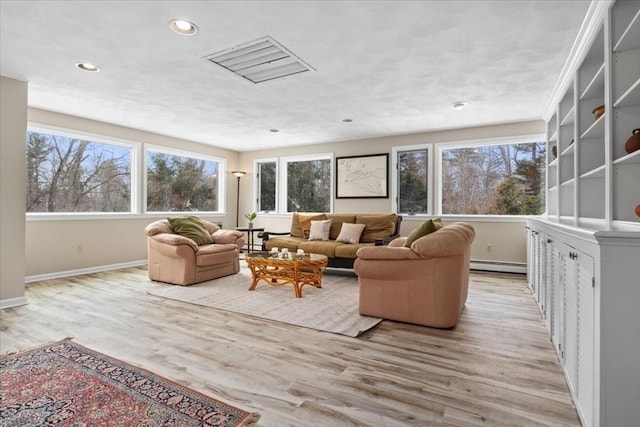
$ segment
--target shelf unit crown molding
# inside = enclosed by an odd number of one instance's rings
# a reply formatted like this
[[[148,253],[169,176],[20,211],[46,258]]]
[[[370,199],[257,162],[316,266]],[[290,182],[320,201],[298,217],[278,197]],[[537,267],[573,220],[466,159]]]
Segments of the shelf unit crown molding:
[[[598,33],[606,15],[608,10],[616,0],[592,0],[575,40],[568,57],[559,76],[543,111],[542,118],[547,123],[555,113],[557,106],[574,79],[576,70],[585,57]]]

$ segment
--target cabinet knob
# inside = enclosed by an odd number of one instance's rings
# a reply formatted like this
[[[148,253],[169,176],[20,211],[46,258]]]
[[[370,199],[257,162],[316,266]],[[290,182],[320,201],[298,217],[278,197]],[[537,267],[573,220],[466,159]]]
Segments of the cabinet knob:
[[[547,243],[550,244],[552,243],[552,240],[551,239],[547,239]]]

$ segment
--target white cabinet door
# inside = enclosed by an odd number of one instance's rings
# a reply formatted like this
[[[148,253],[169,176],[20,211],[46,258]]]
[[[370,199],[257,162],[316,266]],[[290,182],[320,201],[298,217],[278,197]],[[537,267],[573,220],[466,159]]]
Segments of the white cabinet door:
[[[576,395],[585,425],[589,426],[593,425],[594,407],[594,388],[595,368],[594,364],[595,352],[595,332],[594,317],[595,313],[594,298],[595,285],[594,268],[594,259],[590,256],[576,250],[577,288],[578,325],[577,338],[578,338]]]
[[[555,344],[554,334],[558,327],[558,320],[556,317],[556,297],[559,292],[561,279],[559,263],[560,253],[557,242],[551,236],[546,236],[545,257],[543,265],[544,271],[545,293],[545,307],[544,311],[546,315],[545,322],[552,340]]]
[[[577,301],[578,297],[577,282],[577,275],[575,257],[575,249],[567,244],[563,244],[563,249],[561,254],[564,282],[563,338],[562,347],[563,362],[569,386],[575,394],[577,379],[578,339],[577,335],[578,325],[578,318]]]
[[[594,365],[594,315],[595,311],[594,302],[594,258],[574,247],[564,244],[561,257],[564,263],[564,309],[564,363],[569,385],[577,402],[576,406],[582,418],[584,424],[588,426],[593,425],[593,409]]]

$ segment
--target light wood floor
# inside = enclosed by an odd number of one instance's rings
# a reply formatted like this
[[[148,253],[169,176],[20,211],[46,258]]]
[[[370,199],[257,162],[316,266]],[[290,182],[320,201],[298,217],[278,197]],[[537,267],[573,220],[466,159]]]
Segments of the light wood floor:
[[[0,311],[0,351],[4,354],[72,336],[79,343],[147,369],[242,408],[262,414],[258,426],[570,426],[580,425],[558,362],[530,292],[521,276],[473,274],[469,297],[460,323],[454,330],[440,330],[387,321],[357,338],[353,338],[277,323],[147,295],[144,291],[148,282],[145,268],[131,268],[65,279],[50,280],[27,285],[28,305]]]

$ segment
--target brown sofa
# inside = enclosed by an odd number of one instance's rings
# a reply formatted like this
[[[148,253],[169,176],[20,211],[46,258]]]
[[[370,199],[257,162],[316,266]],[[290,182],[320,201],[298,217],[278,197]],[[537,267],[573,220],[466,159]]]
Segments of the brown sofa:
[[[470,248],[475,236],[475,231],[470,224],[458,222],[446,225],[437,231],[419,238],[412,243],[410,248],[404,247],[407,237],[401,237],[394,240],[387,246],[360,248],[353,269],[359,278],[359,314],[439,328],[451,328],[457,324],[467,298],[470,263]]]
[[[358,249],[363,247],[386,244],[398,236],[402,217],[395,214],[361,214],[339,213],[293,213],[291,223],[290,232],[280,233],[265,231],[262,235],[262,250],[271,250],[274,246],[280,249],[287,248],[291,253],[301,248],[307,253],[316,253],[325,255],[329,258],[327,266],[338,268],[352,268]],[[322,220],[331,219],[331,226],[328,241],[314,240],[310,241],[305,236],[305,226],[308,226],[311,220]],[[365,228],[358,243],[352,244],[335,241],[342,228],[343,223],[365,224]]]
[[[148,252],[148,275],[151,280],[165,282],[180,285],[189,285],[237,273],[239,272],[239,253],[244,244],[243,234],[235,230],[223,230],[216,224],[203,220],[202,221],[213,239],[213,244],[197,245],[194,240],[174,233],[173,229],[167,220],[160,220],[149,224],[146,228]]]

